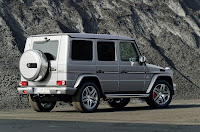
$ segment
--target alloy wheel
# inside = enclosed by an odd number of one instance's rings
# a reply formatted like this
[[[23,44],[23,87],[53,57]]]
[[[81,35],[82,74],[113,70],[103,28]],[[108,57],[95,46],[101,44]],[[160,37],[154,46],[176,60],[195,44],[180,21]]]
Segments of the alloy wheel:
[[[83,90],[82,95],[82,100],[84,107],[86,107],[88,109],[92,109],[97,105],[98,101],[98,94],[96,89],[92,86],[88,86]]]
[[[153,93],[153,98],[156,103],[160,105],[164,105],[169,101],[170,97],[170,90],[168,86],[164,84],[159,84],[154,88]]]

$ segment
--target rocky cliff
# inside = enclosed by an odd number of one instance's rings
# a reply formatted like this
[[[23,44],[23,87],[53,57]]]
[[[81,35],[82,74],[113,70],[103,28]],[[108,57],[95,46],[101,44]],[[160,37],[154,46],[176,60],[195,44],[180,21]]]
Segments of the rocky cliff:
[[[199,82],[200,74],[200,0],[0,0],[0,83],[0,108],[18,108],[27,107],[27,98],[18,95],[16,89],[19,78],[20,80],[18,66],[19,58],[23,51],[26,38],[30,35],[37,34],[71,32],[79,32],[105,34],[111,34],[125,36],[135,38],[143,54],[147,57],[148,63],[159,65],[165,67],[171,67],[174,72],[174,81],[178,86],[175,98],[187,99],[196,98],[200,98],[200,80]]]

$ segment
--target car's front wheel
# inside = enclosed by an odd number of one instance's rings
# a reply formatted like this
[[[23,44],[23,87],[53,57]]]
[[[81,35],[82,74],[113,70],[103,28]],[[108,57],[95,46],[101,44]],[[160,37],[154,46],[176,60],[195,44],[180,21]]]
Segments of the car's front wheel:
[[[74,107],[77,110],[75,111],[84,112],[94,112],[97,108],[99,104],[100,100],[100,93],[98,87],[92,82],[86,82],[82,84],[78,89],[76,93],[72,98],[72,103]]]
[[[56,103],[57,102],[51,101],[42,101],[38,98],[40,97],[34,97],[31,95],[29,95],[29,103],[34,110],[38,112],[49,112],[55,107]]]
[[[108,100],[108,104],[109,106],[114,108],[115,109],[119,110],[123,108],[130,102],[130,98],[116,98]]]
[[[151,93],[149,97],[145,99],[147,103],[150,107],[157,108],[162,108],[167,107],[170,103],[172,99],[172,87],[167,81],[163,80],[158,80],[154,85],[152,89]]]

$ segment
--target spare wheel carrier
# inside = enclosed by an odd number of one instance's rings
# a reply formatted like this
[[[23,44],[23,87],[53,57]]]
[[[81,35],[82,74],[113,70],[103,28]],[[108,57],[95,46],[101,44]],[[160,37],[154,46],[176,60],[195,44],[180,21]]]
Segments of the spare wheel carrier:
[[[21,75],[27,80],[30,81],[38,81],[42,80],[45,76],[47,72],[48,67],[48,63],[47,59],[45,55],[42,51],[36,50],[29,50],[25,51],[22,55],[20,59],[19,67]]]

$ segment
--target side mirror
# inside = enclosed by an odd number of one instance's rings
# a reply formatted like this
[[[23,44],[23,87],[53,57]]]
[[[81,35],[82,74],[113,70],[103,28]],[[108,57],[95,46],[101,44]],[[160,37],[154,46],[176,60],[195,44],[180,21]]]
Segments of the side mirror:
[[[139,59],[140,64],[141,63],[145,63],[146,61],[146,57],[144,56],[140,56]]]

